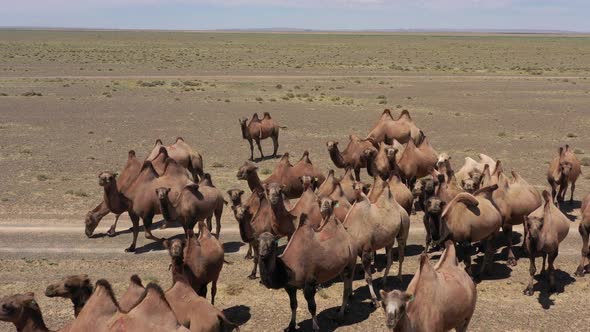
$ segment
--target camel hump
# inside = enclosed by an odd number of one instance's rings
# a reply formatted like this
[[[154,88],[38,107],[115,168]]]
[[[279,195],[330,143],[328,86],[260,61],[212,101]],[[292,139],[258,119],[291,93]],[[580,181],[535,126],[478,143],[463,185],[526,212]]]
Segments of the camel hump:
[[[391,113],[390,109],[384,109],[381,116],[382,118],[386,116],[387,116],[393,120],[393,117]]]
[[[134,159],[136,156],[136,152],[133,150],[129,150],[128,153],[128,159]]]
[[[399,120],[403,118],[405,118],[409,120],[412,120],[411,116],[408,110],[407,109],[403,109],[400,114],[397,120]]]
[[[308,218],[307,214],[303,213],[302,213],[299,218],[299,221],[297,229],[301,228],[303,226],[307,223],[308,219]]]
[[[159,145],[163,145],[163,143],[161,139],[159,138],[157,139],[156,140],[154,145],[156,146]]]
[[[448,212],[451,206],[453,206],[458,203],[462,203],[470,207],[476,207],[480,204],[479,203],[476,198],[472,195],[468,193],[464,192],[460,193],[448,203],[443,212],[440,218],[444,218]]]
[[[254,113],[252,117],[253,122],[255,120],[259,120],[259,117],[257,113]]]
[[[130,278],[130,282],[143,288],[145,286],[143,286],[141,278],[136,274],[133,274]]]
[[[309,151],[305,150],[300,160],[300,161],[304,161],[305,163],[312,164],[311,160],[309,158]]]
[[[199,187],[199,185],[195,183],[188,183],[182,188],[191,191],[198,191]]]
[[[151,161],[147,160],[145,161],[144,161],[141,168],[140,173],[144,171],[144,170],[148,170],[153,173],[153,174],[155,177],[159,177],[159,175],[155,169]]]
[[[499,174],[503,173],[503,168],[501,160],[497,160],[495,167],[494,174],[501,175]]]
[[[175,139],[175,142],[181,141],[184,142],[185,141],[183,137],[179,136]]]
[[[445,248],[446,248],[442,254],[437,265],[440,266],[458,266],[458,263],[456,255],[456,249],[454,244],[452,240],[448,240],[446,241],[445,242]]]
[[[552,200],[552,198],[550,194],[547,190],[543,190],[542,195],[542,196],[545,201],[545,205],[548,205]]]
[[[157,284],[153,282],[151,282],[146,286],[145,291],[146,295],[150,293],[151,293],[157,296],[162,302],[166,304],[169,309],[172,310],[168,301],[166,300],[165,293],[161,287]]]
[[[521,180],[523,178],[519,175],[521,174],[519,174],[513,170],[512,169],[511,173],[514,180],[517,181]]]
[[[95,285],[95,289],[100,287],[104,289],[106,293],[114,305],[120,310],[120,307],[115,295],[115,294],[111,285],[106,279],[100,279],[96,281]]]
[[[157,157],[153,159],[155,159],[161,154],[163,154],[165,158],[169,158],[168,152],[165,146],[161,146],[159,150],[157,155],[155,156]]]
[[[270,113],[268,112],[264,112],[263,114],[263,118],[267,119],[271,119]]]

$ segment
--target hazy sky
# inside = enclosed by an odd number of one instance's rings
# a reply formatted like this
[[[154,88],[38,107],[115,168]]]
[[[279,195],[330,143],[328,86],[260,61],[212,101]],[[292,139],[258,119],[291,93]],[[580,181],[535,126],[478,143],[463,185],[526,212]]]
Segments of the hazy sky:
[[[283,27],[321,29],[537,29],[590,31],[590,0],[291,0],[287,1],[279,0],[0,0],[0,26],[33,26],[58,27],[169,29],[215,29]]]

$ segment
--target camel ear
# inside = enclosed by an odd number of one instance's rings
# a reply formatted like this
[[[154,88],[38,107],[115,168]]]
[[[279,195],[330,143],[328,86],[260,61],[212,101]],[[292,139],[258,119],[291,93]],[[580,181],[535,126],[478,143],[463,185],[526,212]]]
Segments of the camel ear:
[[[414,301],[415,298],[413,294],[404,293],[403,296],[403,300],[406,302],[410,302],[410,303]]]
[[[385,290],[381,289],[380,288],[379,293],[380,295],[382,300],[387,296],[387,292]]]

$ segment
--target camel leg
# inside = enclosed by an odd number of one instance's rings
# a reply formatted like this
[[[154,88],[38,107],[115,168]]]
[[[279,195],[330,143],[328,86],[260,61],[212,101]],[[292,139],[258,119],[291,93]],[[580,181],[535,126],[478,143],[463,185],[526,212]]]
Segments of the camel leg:
[[[339,322],[343,322],[346,309],[348,305],[348,302],[352,294],[352,284],[354,277],[354,265],[352,269],[349,267],[345,268],[341,276],[344,284],[343,289],[343,295],[342,304],[339,312],[338,319]]]
[[[557,183],[556,185],[555,181],[549,181],[550,187],[551,185],[551,190],[553,202],[554,203],[556,202],[557,190],[556,191]]]
[[[428,220],[426,216],[424,216],[423,221],[423,222],[425,229],[426,234],[425,241],[425,246],[424,253],[428,253],[429,247],[431,240],[430,229],[428,224]]]
[[[306,299],[308,306],[308,310],[312,316],[312,328],[314,332],[316,332],[320,330],[317,322],[316,309],[317,309],[315,299],[316,289],[316,285],[314,284],[306,283],[303,290],[305,299]]]
[[[132,227],[133,237],[132,244],[124,251],[128,252],[133,252],[135,251],[137,239],[139,231],[139,217],[133,214],[129,214],[132,222]]]
[[[492,235],[487,239],[486,244],[486,249],[485,251],[483,263],[481,269],[480,274],[491,274],[492,270],[493,261],[493,257],[495,252],[494,241],[494,235]]]
[[[565,184],[561,185],[559,189],[558,196],[558,201],[560,204],[564,202],[566,193],[568,188],[568,183],[569,182],[565,181]]]
[[[253,161],[254,160],[253,155],[253,143],[252,139],[248,139],[249,144],[251,153],[251,155],[249,159],[251,161]]]
[[[403,228],[398,235],[397,239],[398,241],[398,274],[397,276],[400,282],[404,281],[403,280],[402,272],[402,268],[405,257],[405,248],[409,230],[404,231]]]
[[[152,220],[153,216],[151,216],[143,219],[144,227],[145,238],[150,239],[156,241],[160,241],[161,239],[155,236],[151,233]]]
[[[508,253],[507,264],[511,266],[515,266],[517,265],[517,261],[515,256],[512,250],[512,243],[513,245],[512,238],[512,225],[506,225],[506,224],[502,226],[502,227],[504,235],[506,236],[508,245],[507,244]]]
[[[215,298],[217,290],[217,280],[213,280],[212,282],[211,293],[211,304],[214,305]]]
[[[473,277],[473,273],[471,265],[471,258],[469,250],[469,245],[465,245],[464,243],[460,244],[459,245],[460,251],[465,265],[465,269],[468,274]]]
[[[579,232],[582,238],[582,243],[581,258],[580,263],[575,273],[575,276],[582,277],[584,276],[585,272],[586,261],[587,261],[590,250],[589,245],[589,235],[590,227],[585,227],[581,223],[579,227]]]
[[[362,259],[361,257],[363,267],[365,272],[365,279],[369,288],[373,304],[376,309],[379,305],[375,291],[374,292],[371,270],[371,252],[363,252],[362,255]]]
[[[573,204],[574,200],[573,195],[574,197],[575,186],[575,182],[572,182],[571,189],[570,204]]]
[[[392,264],[392,251],[393,243],[391,247],[387,247],[385,248],[387,261],[385,269],[383,274],[382,281],[382,288],[386,288],[387,280],[389,274],[390,268]]]
[[[556,250],[548,255],[548,265],[549,285],[549,293],[553,293],[556,292],[555,270],[554,263],[555,260],[558,255],[558,248],[556,248]]]
[[[541,277],[545,277],[544,274],[546,273],[546,269],[547,253],[543,253],[542,258],[542,268],[540,273]]]
[[[272,136],[273,146],[273,155],[271,156],[276,157],[277,155],[279,144],[278,139],[279,135],[278,130],[275,135]]]
[[[291,319],[289,325],[285,330],[286,331],[295,331],[296,329],[296,315],[298,303],[297,305],[297,290],[295,287],[287,286],[285,289],[288,294],[290,302],[291,314]]]
[[[207,227],[210,233],[212,230],[212,215],[211,215],[209,216],[208,216],[206,220],[207,226]]]
[[[248,244],[248,249],[246,254],[244,258],[245,259],[251,259],[253,258],[252,253],[252,246],[249,242]]]
[[[525,296],[526,295],[531,296],[533,295],[534,277],[535,273],[536,273],[535,258],[534,252],[530,252],[530,266],[529,270],[530,276],[529,283],[527,287],[524,291]]]
[[[354,169],[355,177],[356,181],[360,181],[360,168],[356,168]]]
[[[261,146],[260,141],[259,137],[258,139],[257,137],[255,140],[256,143],[261,156],[261,159],[264,158],[264,157]]]
[[[256,275],[258,266],[259,258],[258,245],[258,241],[256,240],[255,239],[252,243],[252,247],[254,256],[253,261],[254,264],[253,269],[251,273],[248,277],[250,279],[256,279]]]
[[[460,324],[462,325],[457,326],[455,330],[457,332],[466,332],[470,323],[471,317],[470,317],[465,320],[465,321]]]
[[[116,235],[116,228],[118,220],[120,216],[120,214],[116,215],[114,224],[112,225],[111,226],[107,232],[107,235],[110,237],[112,237]]]
[[[219,239],[221,227],[221,220],[223,209],[223,204],[222,207],[215,211],[216,227],[216,238]]]
[[[203,285],[198,291],[197,289],[197,294],[202,297],[205,298],[206,298],[207,292],[207,285]]]

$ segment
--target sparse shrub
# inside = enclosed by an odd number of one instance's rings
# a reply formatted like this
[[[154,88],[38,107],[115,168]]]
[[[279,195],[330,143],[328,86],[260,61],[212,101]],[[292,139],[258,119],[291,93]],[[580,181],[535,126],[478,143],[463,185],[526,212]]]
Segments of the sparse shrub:
[[[386,96],[382,95],[380,95],[376,97],[378,98],[376,99],[386,99]]]
[[[171,86],[173,87],[177,87],[181,85],[181,83],[177,81],[173,81],[172,83],[171,81]]]
[[[461,116],[461,113],[459,112],[454,113],[455,116]]]
[[[387,104],[387,100],[379,100],[378,104],[383,104],[381,105]]]
[[[42,96],[42,93],[35,92],[33,91],[28,91],[30,92],[26,92],[20,95],[27,97],[38,96]]]
[[[138,82],[137,80],[137,85],[143,87],[152,87],[161,86],[165,85],[165,81],[161,80],[149,81],[143,81],[139,80]]]
[[[568,133],[566,136],[569,138],[574,138],[578,137],[577,134],[573,133]]]
[[[8,94],[4,93],[0,93],[0,96],[8,96]]]
[[[282,89],[283,85],[282,87],[282,84],[278,84],[274,87],[277,89]]]
[[[583,159],[582,157],[581,164],[584,166],[590,166],[590,157],[584,157]]]
[[[225,99],[226,104],[227,103],[230,103],[230,99]]]
[[[29,149],[24,149],[19,152],[22,154],[26,154],[31,155],[32,153],[33,152]]]
[[[212,165],[213,168],[223,168],[224,166],[223,164],[218,162],[214,162]]]
[[[255,100],[259,102],[262,102],[263,100],[263,98],[261,97],[256,97]]]
[[[270,98],[270,100],[269,98],[270,102],[276,102],[277,101],[276,98]]]
[[[502,131],[503,132],[499,132],[498,135],[500,137],[506,137],[507,136],[506,132]]]
[[[49,180],[49,177],[47,175],[43,174],[39,174],[38,176],[37,174],[37,180],[40,181],[44,181]]]

